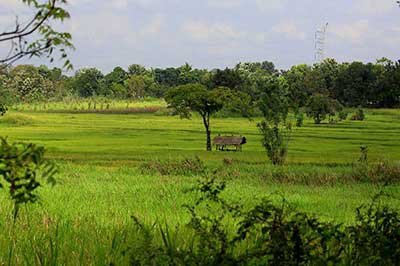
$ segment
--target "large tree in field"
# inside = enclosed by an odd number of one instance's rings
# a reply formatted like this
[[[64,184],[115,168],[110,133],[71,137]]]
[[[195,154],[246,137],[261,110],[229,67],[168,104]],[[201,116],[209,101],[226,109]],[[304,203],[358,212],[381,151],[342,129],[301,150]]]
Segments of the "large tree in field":
[[[248,96],[244,94],[232,91],[225,87],[220,87],[209,91],[204,85],[198,84],[188,84],[179,86],[168,91],[165,98],[170,108],[172,108],[183,118],[189,119],[191,116],[191,112],[197,112],[201,117],[206,133],[206,151],[212,151],[211,140],[211,134],[210,119],[211,115],[219,111],[223,108],[232,105],[239,106],[241,107],[239,111],[244,115],[248,109],[245,105],[251,101]]]

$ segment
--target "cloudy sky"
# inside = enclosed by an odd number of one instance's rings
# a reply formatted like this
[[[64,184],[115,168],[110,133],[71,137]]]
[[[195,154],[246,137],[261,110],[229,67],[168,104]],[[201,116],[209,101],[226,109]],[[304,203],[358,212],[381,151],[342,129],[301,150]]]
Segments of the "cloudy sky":
[[[67,8],[71,14],[71,19],[59,27],[72,33],[76,51],[70,52],[70,56],[76,69],[83,67],[95,66],[106,72],[118,65],[125,67],[135,62],[150,67],[179,66],[186,62],[200,68],[210,68],[232,66],[241,61],[272,61],[280,68],[286,68],[292,65],[302,63],[312,63],[314,59],[314,36],[317,28],[329,22],[326,47],[326,55],[341,61],[350,61],[354,60],[371,61],[383,57],[399,60],[400,34],[400,8],[396,6],[396,0],[230,0],[68,0]],[[19,0],[0,0],[0,25],[6,27],[13,15],[20,13]],[[35,64],[47,62],[34,60]]]

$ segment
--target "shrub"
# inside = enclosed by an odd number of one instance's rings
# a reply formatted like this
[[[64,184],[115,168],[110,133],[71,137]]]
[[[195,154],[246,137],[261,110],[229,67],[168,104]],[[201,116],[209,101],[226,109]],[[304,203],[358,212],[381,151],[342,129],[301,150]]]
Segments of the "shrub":
[[[356,121],[361,121],[365,120],[365,115],[363,109],[359,108],[361,109],[359,109],[352,115],[351,120]]]
[[[30,143],[9,143],[6,139],[2,138],[0,147],[0,188],[7,186],[11,198],[14,203],[14,220],[17,217],[20,205],[23,204],[36,202],[38,197],[35,193],[36,189],[40,186],[40,179],[44,179],[53,185],[55,181],[53,177],[56,172],[55,166],[44,158],[45,149],[34,144]]]
[[[338,101],[327,96],[322,94],[316,94],[312,96],[311,96],[307,104],[307,108],[306,110],[307,114],[309,117],[314,119],[315,124],[319,124],[324,120],[325,120],[327,116],[334,116],[336,112],[341,110],[342,108],[341,104]]]
[[[296,127],[302,127],[304,122],[304,114],[300,112],[296,115]]]
[[[225,182],[214,178],[208,178],[199,182],[198,186],[193,189],[199,196],[195,203],[186,207],[190,215],[190,220],[186,227],[185,234],[179,235],[179,230],[173,236],[167,226],[163,227],[155,225],[148,227],[134,219],[134,223],[137,229],[136,241],[131,244],[126,253],[133,265],[396,265],[400,259],[400,215],[396,210],[379,204],[377,200],[381,195],[373,200],[371,204],[357,209],[355,225],[345,226],[328,222],[322,222],[317,218],[295,210],[284,200],[279,204],[275,204],[267,198],[249,210],[241,206],[226,201],[220,196],[226,186]],[[157,234],[161,235],[158,239]]]
[[[400,165],[396,164],[390,164],[389,162],[385,161],[381,161],[371,166],[368,172],[369,181],[375,183],[379,183],[392,184],[400,182]]]
[[[340,121],[342,121],[346,120],[348,116],[348,112],[345,110],[343,110],[339,112],[338,115]]]
[[[400,215],[397,211],[385,206],[381,206],[378,202],[373,202],[371,205],[358,207],[356,214],[356,224],[347,228],[345,231],[348,240],[346,252],[344,261],[346,265],[398,265],[400,258]]]
[[[266,150],[268,156],[272,163],[276,165],[280,165],[284,164],[287,155],[288,149],[288,144],[290,140],[291,134],[291,127],[289,123],[284,127],[280,128],[276,125],[272,125],[264,121],[260,123],[259,122],[258,127],[262,136],[262,144]]]
[[[0,104],[0,116],[3,116],[7,111],[8,110],[6,106],[1,103]]]

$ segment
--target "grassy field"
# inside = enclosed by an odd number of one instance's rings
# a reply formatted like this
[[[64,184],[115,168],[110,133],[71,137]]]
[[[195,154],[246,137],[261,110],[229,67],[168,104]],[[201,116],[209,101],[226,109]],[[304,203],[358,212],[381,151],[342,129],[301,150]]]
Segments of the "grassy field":
[[[212,134],[242,134],[249,139],[242,153],[205,152],[205,133],[199,117],[188,120],[155,114],[89,114],[41,112],[30,110],[10,111],[0,119],[0,135],[15,141],[33,142],[46,146],[48,158],[55,160],[60,168],[56,187],[44,187],[40,189],[41,202],[22,210],[21,218],[15,228],[10,221],[10,203],[5,193],[0,193],[0,230],[8,233],[0,236],[0,265],[10,259],[11,264],[29,264],[36,261],[36,254],[60,250],[59,258],[67,258],[71,254],[69,263],[97,264],[111,258],[110,248],[122,235],[122,228],[130,223],[133,215],[150,224],[156,221],[173,225],[186,224],[188,216],[181,206],[193,202],[195,195],[185,192],[197,182],[198,174],[173,174],[163,175],[145,168],[152,163],[168,163],[198,156],[203,163],[207,173],[219,175],[228,181],[228,187],[224,194],[225,198],[251,206],[264,197],[268,196],[278,200],[282,195],[294,206],[300,210],[317,215],[326,220],[349,224],[353,223],[355,207],[370,201],[371,197],[382,189],[396,197],[400,197],[400,185],[383,186],[362,182],[346,182],[346,176],[352,172],[352,164],[359,158],[359,147],[366,144],[369,148],[369,161],[387,160],[395,164],[400,164],[400,110],[367,110],[366,121],[346,121],[333,125],[328,124],[314,125],[310,119],[306,121],[304,127],[294,130],[289,149],[288,164],[283,167],[271,166],[261,145],[256,126],[258,119],[251,121],[240,118],[216,118],[212,120]],[[283,173],[296,177],[301,176],[301,181],[278,182],[277,178]],[[394,198],[386,202],[394,207],[399,204],[398,200]],[[29,245],[33,248],[25,259],[23,253]],[[50,242],[59,246],[55,249],[48,246]],[[55,244],[47,239],[49,235],[54,237]],[[311,179],[317,172],[319,182]],[[33,243],[25,242],[34,237]],[[9,247],[13,247],[11,256]]]

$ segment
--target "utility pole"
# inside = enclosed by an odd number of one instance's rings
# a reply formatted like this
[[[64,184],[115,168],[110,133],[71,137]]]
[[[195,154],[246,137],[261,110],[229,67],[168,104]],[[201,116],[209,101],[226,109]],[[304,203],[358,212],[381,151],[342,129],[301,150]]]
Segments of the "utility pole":
[[[317,29],[316,33],[315,34],[315,62],[318,63],[322,62],[325,58],[325,53],[326,35],[328,27],[328,23],[327,23],[322,27]]]

